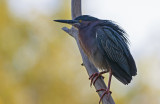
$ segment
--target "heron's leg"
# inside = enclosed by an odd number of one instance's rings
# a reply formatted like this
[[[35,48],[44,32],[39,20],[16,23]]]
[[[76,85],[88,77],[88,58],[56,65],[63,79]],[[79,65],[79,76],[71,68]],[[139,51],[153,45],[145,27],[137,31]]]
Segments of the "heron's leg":
[[[107,89],[100,89],[95,92],[103,91],[104,91],[104,92],[101,97],[99,103],[100,104],[100,103],[102,100],[105,94],[109,95],[107,96],[109,97],[112,92],[110,90],[111,81],[112,75],[112,71],[110,70],[109,74],[108,87]]]
[[[103,71],[101,72],[97,72],[91,75],[89,78],[91,81],[90,86],[92,86],[92,83],[94,85],[97,79],[100,77],[105,78],[101,75],[108,72],[107,71]]]
[[[108,88],[107,87],[108,92],[110,92],[110,88],[112,76],[112,71],[110,69],[109,75]]]

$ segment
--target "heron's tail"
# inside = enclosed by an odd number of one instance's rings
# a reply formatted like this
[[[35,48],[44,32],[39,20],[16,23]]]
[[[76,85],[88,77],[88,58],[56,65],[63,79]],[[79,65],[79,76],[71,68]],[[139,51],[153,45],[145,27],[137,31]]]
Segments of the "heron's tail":
[[[118,65],[116,63],[112,63],[111,66],[112,73],[114,77],[124,84],[125,84],[125,85],[130,83],[132,79],[132,75],[130,75],[126,72]]]

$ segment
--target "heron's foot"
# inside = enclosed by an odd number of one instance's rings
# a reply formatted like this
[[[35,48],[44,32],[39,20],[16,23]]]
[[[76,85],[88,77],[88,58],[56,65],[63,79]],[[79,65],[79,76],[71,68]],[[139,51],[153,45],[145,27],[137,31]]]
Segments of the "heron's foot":
[[[94,85],[96,81],[99,77],[102,77],[103,79],[105,78],[101,75],[108,72],[107,71],[103,71],[101,72],[97,72],[93,74],[89,77],[89,80],[91,80],[90,86],[92,86],[92,83]]]
[[[107,94],[107,96],[108,100],[112,92],[107,88],[108,89],[100,89],[95,92],[104,91],[99,101],[99,104],[100,104],[104,96]]]

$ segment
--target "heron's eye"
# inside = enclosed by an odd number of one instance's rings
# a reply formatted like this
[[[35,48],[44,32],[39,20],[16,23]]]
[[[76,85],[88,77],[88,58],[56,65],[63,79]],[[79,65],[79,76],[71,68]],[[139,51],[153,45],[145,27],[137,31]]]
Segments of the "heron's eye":
[[[79,20],[79,23],[83,22],[81,21],[83,20]]]

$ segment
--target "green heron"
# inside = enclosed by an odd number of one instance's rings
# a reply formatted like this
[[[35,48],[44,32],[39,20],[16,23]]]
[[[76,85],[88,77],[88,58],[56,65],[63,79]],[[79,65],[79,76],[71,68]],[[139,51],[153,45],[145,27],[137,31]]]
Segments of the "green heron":
[[[54,20],[57,22],[65,23],[70,24],[77,28],[79,32],[78,36],[80,45],[85,53],[88,57],[89,59],[97,68],[102,70],[102,72],[92,74],[90,77],[91,81],[91,85],[94,84],[98,77],[99,77],[104,73],[109,72],[108,88],[106,89],[101,89],[96,91],[104,91],[103,95],[101,97],[100,102],[105,94],[109,94],[111,93],[110,89],[111,79],[112,75],[117,79],[124,84],[129,84],[132,79],[132,76],[134,76],[137,74],[137,70],[134,59],[133,58],[130,52],[128,45],[128,40],[126,32],[116,24],[112,21],[108,20],[101,20],[97,18],[87,15],[83,15],[78,17],[73,20]]]

